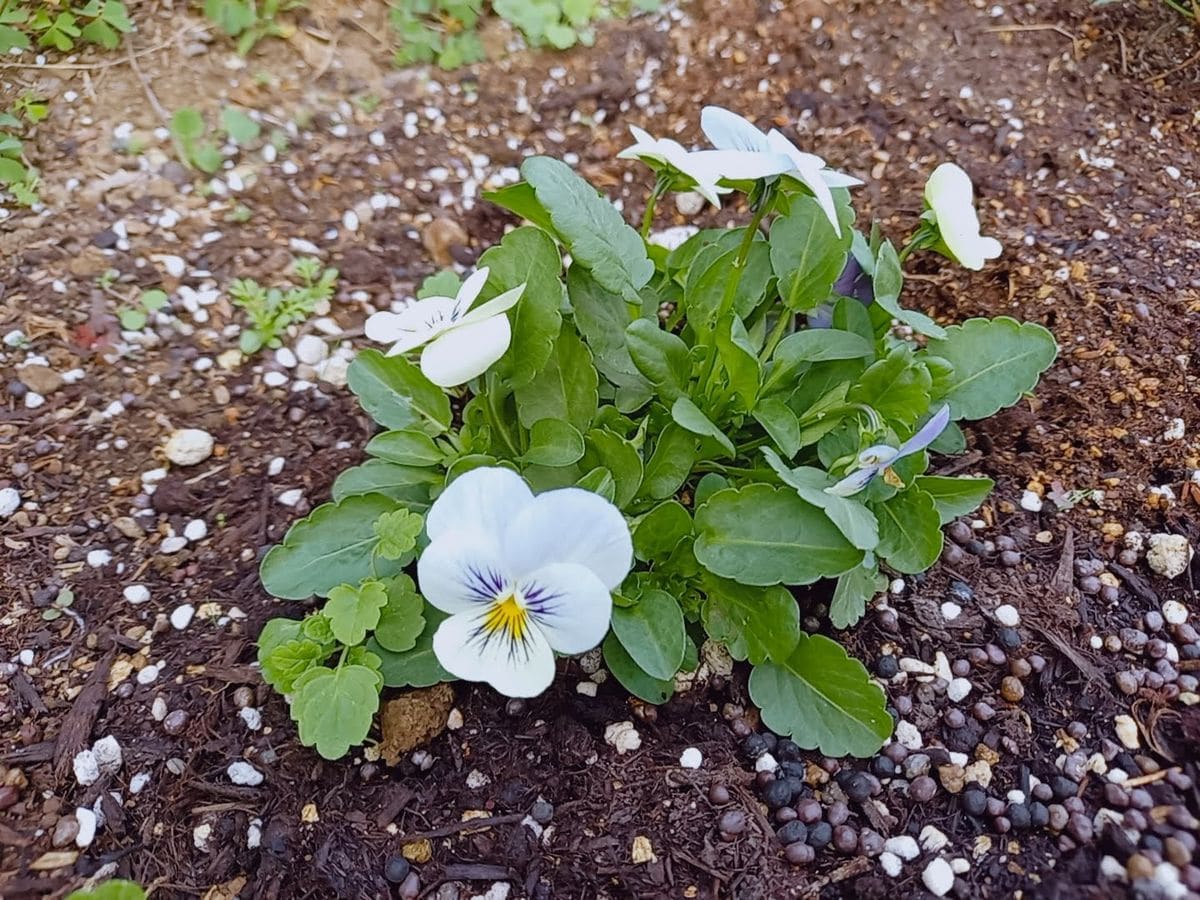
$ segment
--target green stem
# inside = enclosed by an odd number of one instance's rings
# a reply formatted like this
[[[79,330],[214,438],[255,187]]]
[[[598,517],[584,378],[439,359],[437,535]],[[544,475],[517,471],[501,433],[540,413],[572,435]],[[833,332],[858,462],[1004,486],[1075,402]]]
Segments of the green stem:
[[[658,202],[671,186],[672,179],[661,174],[657,179],[654,188],[648,198],[645,211],[642,220],[640,232],[644,240],[648,240]]]
[[[794,316],[790,311],[782,311],[773,330],[769,336],[759,356],[760,362],[766,362],[771,356],[779,343],[788,332],[791,326]]]
[[[493,400],[495,393],[489,389],[486,394],[486,401],[485,405],[490,420],[494,428],[498,432],[511,453],[514,459],[519,458],[521,453],[513,439],[511,434],[507,427],[502,421],[498,411],[495,407]]]

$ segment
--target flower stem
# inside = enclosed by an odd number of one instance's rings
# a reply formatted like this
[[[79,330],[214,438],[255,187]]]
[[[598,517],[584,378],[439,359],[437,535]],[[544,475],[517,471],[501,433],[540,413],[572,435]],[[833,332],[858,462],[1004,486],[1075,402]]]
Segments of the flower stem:
[[[659,199],[667,192],[673,180],[661,174],[656,181],[654,188],[648,198],[641,225],[640,233],[644,240],[648,240]]]
[[[790,311],[782,311],[772,332],[768,338],[759,356],[760,362],[765,362],[770,359],[778,344],[788,332],[794,317]]]

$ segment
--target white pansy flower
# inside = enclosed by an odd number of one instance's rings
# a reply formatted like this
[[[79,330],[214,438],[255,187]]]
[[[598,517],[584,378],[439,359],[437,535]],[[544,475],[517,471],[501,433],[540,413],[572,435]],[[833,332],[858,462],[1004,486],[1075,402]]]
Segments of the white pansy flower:
[[[762,162],[767,174],[783,174],[798,180],[811,191],[839,236],[841,229],[830,188],[854,187],[864,183],[860,180],[828,168],[823,158],[800,150],[780,132],[776,128],[765,134],[747,119],[720,107],[708,106],[702,110],[701,126],[706,136],[719,151],[738,151],[759,154],[763,157]]]
[[[393,344],[387,355],[399,355],[424,345],[419,366],[430,381],[442,387],[455,387],[481,375],[505,353],[511,341],[511,327],[505,312],[518,302],[525,288],[524,283],[471,310],[471,306],[487,282],[490,269],[481,268],[468,278],[453,298],[436,296],[415,301],[399,313],[379,312],[369,317],[365,325],[365,335],[373,341]]]
[[[698,154],[690,152],[679,143],[671,139],[653,137],[641,128],[630,125],[630,131],[637,143],[617,153],[618,158],[639,160],[658,172],[664,167],[678,174],[681,188],[694,190],[715,206],[720,206],[720,195],[729,193],[730,189],[721,187],[716,183],[720,179]]]
[[[963,266],[973,270],[980,270],[987,260],[998,257],[1002,251],[1001,243],[994,238],[981,236],[979,220],[974,205],[973,185],[967,173],[954,163],[943,163],[934,170],[925,186],[925,199],[934,222],[949,254]]]
[[[612,607],[611,591],[620,585],[632,566],[632,543],[627,523],[616,507],[598,495],[576,487],[554,490],[534,496],[520,476],[506,468],[474,468],[453,481],[435,501],[425,520],[430,543],[417,562],[421,593],[434,606],[450,614],[433,636],[434,655],[446,670],[460,679],[487,683],[509,697],[534,697],[549,687],[555,672],[554,653],[580,654],[598,645],[608,631]]]

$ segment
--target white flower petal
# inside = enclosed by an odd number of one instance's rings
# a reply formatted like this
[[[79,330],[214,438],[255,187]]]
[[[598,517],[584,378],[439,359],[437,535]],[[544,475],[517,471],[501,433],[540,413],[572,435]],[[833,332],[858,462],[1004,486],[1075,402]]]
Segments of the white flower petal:
[[[833,485],[824,489],[825,493],[840,497],[849,497],[865,489],[872,479],[881,472],[883,467],[869,466],[858,470],[845,477]]]
[[[748,120],[721,107],[707,106],[701,112],[701,128],[713,146],[720,150],[769,151],[770,147],[765,135]]]
[[[806,164],[802,166],[798,165],[790,174],[806,186],[812,193],[833,227],[836,234],[840,237],[841,227],[838,220],[837,211],[829,186],[822,177],[821,170],[811,165]]]
[[[484,267],[475,271],[462,285],[457,293],[454,303],[454,312],[453,317],[456,321],[462,318],[486,285],[489,275],[489,267]]]
[[[441,623],[433,639],[434,654],[442,666],[453,675],[463,680],[488,683],[500,693],[510,697],[533,697],[543,692],[553,680],[555,669],[553,652],[545,637],[535,624],[529,623],[520,640],[515,640],[503,631],[490,631],[485,627],[487,610],[479,613],[461,613],[450,617]]]
[[[792,161],[787,157],[776,153],[738,150],[710,150],[691,153],[693,170],[705,174],[710,181],[717,181],[723,179],[731,181],[755,180],[785,173],[792,169]]]
[[[435,500],[426,517],[425,528],[430,541],[436,541],[444,535],[461,530],[477,530],[500,541],[509,523],[534,500],[533,494],[523,479],[513,471],[499,467],[485,467],[471,470],[454,479]]]
[[[926,201],[932,211],[943,242],[953,257],[965,267],[975,270],[981,269],[987,260],[999,256],[1002,249],[997,240],[980,236],[980,225],[974,205],[973,185],[968,174],[954,163],[943,163],[933,171],[926,185],[925,194]]]
[[[522,284],[503,293],[468,312],[457,321],[459,327],[476,323],[504,313],[517,304],[523,294],[526,284]]]
[[[578,488],[565,488],[540,494],[513,518],[504,537],[504,559],[509,572],[520,579],[549,563],[577,563],[591,570],[608,590],[620,586],[632,566],[632,545],[629,528],[623,516],[615,506],[597,494]]]
[[[540,568],[518,582],[526,607],[554,650],[566,654],[580,654],[597,646],[605,636],[611,620],[612,600],[609,590],[590,569],[575,563],[556,563]]]
[[[772,129],[767,135],[768,143],[773,151],[788,156],[797,167],[803,167],[818,170],[824,169],[826,164],[824,159],[814,154],[802,151],[778,129]]]
[[[364,332],[369,339],[384,343],[394,343],[387,355],[395,355],[406,352],[434,338],[449,326],[454,304],[453,298],[431,297],[410,304],[399,313],[382,312],[374,314],[366,321]]]
[[[459,522],[459,530],[441,534],[419,557],[417,570],[419,587],[424,597],[434,606],[447,612],[456,613],[476,610],[491,604],[508,586],[500,545],[493,532],[485,532],[473,522]]]
[[[835,170],[826,168],[821,170],[820,175],[823,181],[831,188],[849,188],[863,185],[865,183],[860,179]]]
[[[420,361],[421,370],[431,382],[442,387],[453,387],[463,384],[480,375],[504,355],[511,341],[511,327],[506,316],[502,314],[483,321],[455,327],[441,334],[423,350]]]

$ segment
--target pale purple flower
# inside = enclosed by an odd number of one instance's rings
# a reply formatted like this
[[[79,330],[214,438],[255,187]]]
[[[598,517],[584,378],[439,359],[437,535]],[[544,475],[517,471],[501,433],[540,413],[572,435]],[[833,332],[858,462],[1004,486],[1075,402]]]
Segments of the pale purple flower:
[[[825,492],[835,496],[848,497],[858,493],[867,487],[871,481],[900,459],[924,450],[937,439],[950,422],[950,407],[944,404],[920,430],[897,448],[885,444],[875,445],[864,450],[858,456],[856,469],[834,485],[826,488]]]

